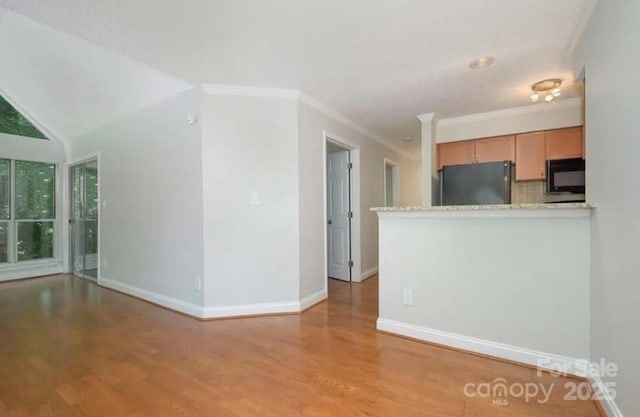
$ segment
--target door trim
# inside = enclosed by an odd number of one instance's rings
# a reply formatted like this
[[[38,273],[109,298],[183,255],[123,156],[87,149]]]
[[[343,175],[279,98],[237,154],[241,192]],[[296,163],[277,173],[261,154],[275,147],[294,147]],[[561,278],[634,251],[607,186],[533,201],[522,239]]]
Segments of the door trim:
[[[95,160],[98,167],[97,183],[98,207],[98,229],[97,278],[87,277],[82,277],[94,281],[98,281],[101,276],[102,264],[101,251],[102,229],[102,215],[101,180],[102,172],[100,151],[90,153],[78,158],[72,159],[68,162],[64,164],[63,177],[63,225],[62,229],[63,239],[63,255],[64,263],[63,270],[67,273],[73,274],[73,267],[70,262],[71,258],[71,240],[69,223],[71,212],[70,201],[71,197],[70,176],[70,171],[72,167]]]
[[[400,206],[400,169],[398,164],[394,161],[388,158],[384,158],[384,171],[383,194],[385,206],[387,201],[387,184],[386,177],[387,173],[386,170],[387,166],[392,166],[392,172],[393,194],[392,198],[393,202],[393,206]]]
[[[322,148],[323,152],[323,207],[324,241],[323,255],[325,292],[328,293],[328,236],[326,224],[327,214],[327,194],[328,190],[327,183],[327,142],[330,141],[347,148],[350,152],[350,159],[352,164],[352,168],[350,178],[350,204],[353,215],[351,222],[351,234],[350,238],[351,244],[351,259],[353,262],[353,266],[351,270],[351,282],[362,282],[361,255],[361,222],[360,199],[360,146],[345,140],[341,137],[323,129],[323,144]]]

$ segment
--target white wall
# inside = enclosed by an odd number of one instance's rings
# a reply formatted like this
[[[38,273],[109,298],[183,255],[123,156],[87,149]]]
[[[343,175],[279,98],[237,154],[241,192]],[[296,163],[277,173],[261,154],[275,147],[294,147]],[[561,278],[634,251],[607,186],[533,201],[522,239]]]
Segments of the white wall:
[[[379,319],[417,326],[427,331],[445,332],[525,349],[576,358],[589,358],[589,219],[587,210],[582,210],[567,218],[561,210],[546,210],[542,218],[539,212],[528,214],[510,211],[465,211],[380,213],[380,286]],[[403,306],[403,289],[413,290],[414,306]]]
[[[350,127],[301,102],[299,106],[299,119],[300,219],[300,293],[302,298],[323,289],[326,281],[324,274],[326,261],[324,255],[324,235],[327,223],[324,215],[323,140],[324,130],[360,148],[360,206],[361,226],[361,267],[362,273],[378,267],[378,228],[376,215],[369,208],[384,206],[384,159],[388,158],[399,164],[400,172],[400,197],[401,205],[419,205],[419,184],[416,180],[415,166],[410,159],[389,149]]]
[[[638,238],[640,234],[640,165],[638,161],[640,130],[640,84],[638,42],[640,38],[640,1],[599,1],[576,50],[576,72],[584,71],[586,75],[586,150],[589,160],[587,175],[587,194],[590,200],[597,202],[598,208],[592,219],[592,245],[591,249],[592,267],[592,360],[603,358],[618,365],[621,370],[615,379],[617,394],[616,401],[626,417],[640,415],[640,399],[638,392],[640,385],[640,333],[638,323],[640,315],[640,258],[638,254]]]
[[[127,286],[185,302],[202,306],[202,294],[195,289],[194,278],[203,276],[202,243],[203,239],[201,143],[200,125],[188,125],[185,120],[188,114],[199,114],[201,96],[198,90],[191,90],[70,141],[71,160],[83,158],[96,152],[100,153],[99,173],[100,183],[100,197],[104,205],[100,209],[100,253],[103,263],[100,273],[101,277]],[[109,267],[104,267],[105,258]]]
[[[205,95],[203,115],[203,152],[204,242],[205,282],[205,306],[210,307],[249,305],[271,303],[294,303],[299,301],[298,158],[297,105],[295,100],[278,98]]]
[[[569,99],[565,100],[559,100],[552,103],[539,103],[515,108],[439,120],[437,126],[436,141],[440,143],[527,132],[554,129],[582,125],[582,108],[581,99]]]
[[[65,158],[65,152],[64,145],[60,142],[53,140],[46,140],[17,136],[8,134],[0,133],[0,158],[42,162],[59,163],[64,162]]]

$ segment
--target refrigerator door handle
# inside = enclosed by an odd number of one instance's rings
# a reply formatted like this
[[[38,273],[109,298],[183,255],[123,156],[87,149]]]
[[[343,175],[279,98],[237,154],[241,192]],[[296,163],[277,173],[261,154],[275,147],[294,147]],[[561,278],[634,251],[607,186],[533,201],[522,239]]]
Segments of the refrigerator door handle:
[[[440,206],[444,205],[443,197],[444,195],[443,187],[444,173],[444,166],[443,168],[440,172],[439,177],[439,204]]]
[[[505,169],[505,203],[507,204],[511,204],[511,197],[512,199],[511,190],[511,185],[512,167],[512,163],[510,162],[505,161],[505,165],[504,163]]]

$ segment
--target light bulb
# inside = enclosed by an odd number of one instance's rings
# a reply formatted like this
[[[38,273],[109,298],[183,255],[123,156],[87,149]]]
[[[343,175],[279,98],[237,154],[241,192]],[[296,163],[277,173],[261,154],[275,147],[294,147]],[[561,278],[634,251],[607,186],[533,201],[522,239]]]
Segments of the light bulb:
[[[560,95],[560,89],[558,88],[554,88],[551,92],[551,94],[555,97],[561,96]]]
[[[534,92],[530,97],[531,101],[533,102],[537,102],[539,99],[539,94],[536,92]]]
[[[545,101],[547,102],[551,102],[554,98],[554,96],[550,93],[548,93],[545,97]]]

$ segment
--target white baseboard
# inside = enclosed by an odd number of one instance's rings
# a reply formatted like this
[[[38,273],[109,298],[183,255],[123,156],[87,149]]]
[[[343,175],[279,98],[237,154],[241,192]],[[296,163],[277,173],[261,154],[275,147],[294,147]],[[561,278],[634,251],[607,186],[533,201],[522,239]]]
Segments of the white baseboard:
[[[452,347],[463,350],[535,366],[542,362],[549,365],[549,369],[565,369],[571,374],[578,374],[580,368],[577,367],[578,359],[551,354],[471,337],[391,320],[378,318],[377,323],[377,329],[388,332],[429,342]]]
[[[569,374],[587,378],[596,389],[595,391],[604,394],[601,403],[608,417],[624,417],[609,393],[596,370],[596,366],[581,359],[567,357],[485,340],[449,332],[442,331],[382,318],[377,319],[377,329],[382,331],[467,351],[538,367],[542,363],[547,366],[540,366],[551,370],[564,370]]]
[[[368,278],[378,273],[379,269],[378,267],[375,267],[361,273],[361,281],[363,281]]]
[[[614,398],[612,398],[604,383],[599,374],[594,368],[590,375],[590,380],[595,392],[601,393],[602,397],[600,403],[604,410],[607,417],[624,417],[621,411],[615,402]]]
[[[201,306],[127,284],[103,277],[99,277],[97,281],[99,285],[127,294],[194,317],[203,319],[226,318],[244,316],[275,314],[297,313],[328,297],[324,289],[308,296],[299,301],[222,306],[208,307]]]
[[[328,298],[327,292],[323,289],[306,297],[305,297],[300,300],[298,311],[302,311]]]
[[[267,303],[249,304],[225,306],[208,307],[204,307],[202,318],[210,319],[215,318],[228,318],[242,316],[247,316],[271,314],[297,313],[299,310],[299,302],[279,302],[277,303]]]
[[[293,314],[298,313],[319,302],[327,298],[327,294],[324,289],[303,298],[299,301],[268,303],[248,304],[231,306],[205,307],[203,310],[203,318],[226,318],[242,316],[264,315],[273,314],[285,314],[289,313]]]
[[[62,262],[55,260],[51,261],[29,261],[21,263],[4,265],[0,267],[0,282],[49,275],[63,273],[63,267]]]
[[[99,277],[97,283],[102,286],[154,303],[172,310],[184,313],[198,318],[202,318],[203,310],[202,306],[187,302],[171,297],[120,282],[103,277]]]

